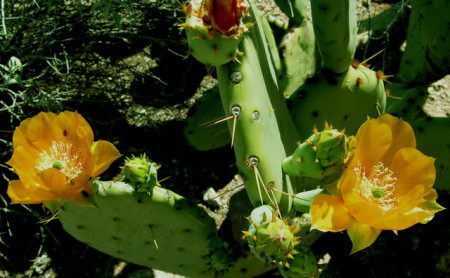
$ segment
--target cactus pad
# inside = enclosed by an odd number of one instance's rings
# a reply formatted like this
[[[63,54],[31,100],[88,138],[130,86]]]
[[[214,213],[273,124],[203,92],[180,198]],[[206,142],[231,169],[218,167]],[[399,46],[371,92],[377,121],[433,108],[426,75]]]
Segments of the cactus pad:
[[[120,182],[98,182],[98,190],[97,194],[98,208],[85,208],[69,203],[65,204],[59,218],[65,230],[78,240],[102,252],[129,262],[170,272],[193,277],[212,277],[211,265],[207,258],[210,250],[210,238],[216,234],[215,221],[202,209],[194,205],[188,200],[171,191],[156,186],[150,193],[135,193],[130,185]]]

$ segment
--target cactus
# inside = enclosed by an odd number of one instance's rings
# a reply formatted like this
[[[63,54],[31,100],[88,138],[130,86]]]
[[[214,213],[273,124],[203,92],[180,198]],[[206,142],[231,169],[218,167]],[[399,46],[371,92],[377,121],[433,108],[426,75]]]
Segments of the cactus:
[[[253,41],[248,37],[244,37],[239,49],[244,52],[241,63],[233,63],[218,67],[217,69],[222,102],[227,116],[235,116],[234,120],[228,124],[234,139],[234,147],[238,168],[246,179],[246,189],[253,204],[264,203],[279,204],[282,214],[289,212],[292,201],[287,197],[276,192],[268,193],[262,187],[274,183],[275,189],[287,192],[292,192],[292,186],[289,178],[285,177],[281,171],[281,162],[286,153],[281,138],[274,109],[267,94],[267,89],[263,79]]]
[[[298,244],[298,238],[294,237],[295,226],[290,226],[278,217],[277,211],[274,211],[270,206],[264,205],[254,209],[249,217],[250,224],[248,232],[244,232],[244,236],[247,240],[253,254],[267,263],[271,263],[280,261],[285,264],[287,264],[286,258],[292,257],[295,253],[294,246]]]
[[[288,175],[301,177],[304,176],[319,179],[328,179],[331,175],[335,174],[340,170],[344,163],[349,151],[349,143],[345,134],[326,125],[325,131],[319,132],[314,128],[314,134],[303,143],[299,145],[294,154],[284,159],[282,164],[283,170]]]
[[[156,187],[149,193],[135,193],[132,187],[122,182],[98,182],[98,192],[97,197],[98,209],[90,209],[70,204],[64,206],[59,218],[65,230],[77,239],[103,252],[136,264],[142,265],[195,277],[210,277],[207,257],[209,253],[209,238],[214,237],[216,232],[215,224],[205,211],[193,205],[186,199],[171,191]]]
[[[426,154],[436,158],[435,164],[437,173],[435,187],[437,189],[443,189],[450,190],[450,173],[449,169],[450,165],[450,117],[428,117],[415,120],[411,123],[415,131],[417,143],[417,148]]]
[[[186,138],[190,145],[194,146],[198,150],[205,151],[222,147],[231,143],[231,137],[226,122],[214,123],[224,117],[225,113],[224,113],[219,93],[218,86],[214,86],[212,89],[205,92],[203,96],[198,99],[194,105],[189,111],[186,121],[186,126],[184,132]]]
[[[320,66],[320,57],[315,42],[314,34],[312,25],[310,21],[304,21],[301,25],[291,28],[288,33],[284,37],[280,47],[280,51],[283,63],[282,62],[283,67],[280,72],[280,90],[285,98],[289,98],[299,86],[303,85],[306,79],[316,74]]]
[[[423,117],[422,107],[427,97],[426,89],[431,79],[441,76],[433,65],[446,60],[448,53],[447,38],[441,38],[448,25],[440,26],[434,37],[431,30],[439,24],[429,22],[430,14],[440,7],[447,12],[448,1],[426,2],[414,0],[408,37],[418,34],[416,43],[409,43],[401,64],[398,82],[385,91],[386,74],[354,59],[357,38],[356,5],[354,0],[311,0],[312,22],[306,16],[306,0],[276,1],[289,18],[289,27],[279,48],[267,20],[259,12],[253,0],[194,0],[182,7],[187,19],[180,25],[185,31],[190,54],[211,70],[215,66],[218,85],[197,100],[186,120],[185,136],[190,145],[203,152],[230,144],[234,151],[237,168],[243,180],[249,201],[254,208],[248,217],[250,224],[243,228],[244,245],[229,241],[204,208],[196,205],[180,195],[159,185],[157,177],[159,166],[144,155],[125,158],[121,181],[93,181],[97,208],[80,207],[69,202],[64,203],[59,219],[67,232],[80,241],[109,255],[140,265],[192,277],[253,277],[277,268],[283,277],[318,277],[319,273],[316,259],[310,248],[323,232],[311,229],[310,207],[316,197],[328,194],[322,200],[342,197],[328,195],[338,188],[337,183],[352,157],[352,136],[368,118],[376,118],[387,111],[413,123],[419,150],[435,157],[438,176],[437,189],[448,189],[448,118]],[[380,198],[384,194],[373,190],[373,198]],[[418,59],[408,68],[411,55]],[[425,68],[427,77],[419,76]],[[52,171],[62,166],[54,163]],[[391,179],[391,173],[382,172]]]
[[[341,130],[345,129],[346,134],[350,135],[354,135],[359,126],[367,119],[367,116],[374,117],[384,113],[386,102],[386,98],[383,81],[379,78],[375,72],[361,65],[356,64],[355,67],[351,66],[346,73],[338,76],[328,73],[323,73],[317,76],[311,78],[291,96],[292,104],[292,114],[293,120],[303,140],[309,136],[311,131],[315,126],[321,128],[326,121],[331,124],[336,128]]]
[[[319,277],[320,273],[317,265],[317,261],[313,253],[306,247],[300,244],[297,253],[293,259],[289,260],[290,264],[290,267],[286,267],[279,265],[279,270],[281,274],[284,278],[296,278],[301,277],[310,278]]]
[[[187,14],[186,22],[180,26],[186,30],[190,52],[194,57],[206,65],[213,66],[222,65],[236,58],[237,53],[236,50],[243,33],[248,29],[241,21],[241,17],[245,15],[247,8],[246,1],[239,1],[190,1],[189,6],[183,7]],[[214,12],[214,5],[220,5],[220,12]],[[229,17],[234,19],[228,20]]]

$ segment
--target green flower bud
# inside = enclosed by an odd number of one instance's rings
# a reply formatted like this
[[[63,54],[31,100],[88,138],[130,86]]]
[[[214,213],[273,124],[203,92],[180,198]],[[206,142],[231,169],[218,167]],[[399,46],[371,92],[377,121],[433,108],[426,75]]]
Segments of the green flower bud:
[[[126,158],[124,166],[122,168],[122,173],[125,178],[125,182],[129,183],[134,187],[137,192],[142,192],[152,190],[157,183],[157,170],[159,167],[149,160],[145,154],[138,157],[133,156],[130,158]]]

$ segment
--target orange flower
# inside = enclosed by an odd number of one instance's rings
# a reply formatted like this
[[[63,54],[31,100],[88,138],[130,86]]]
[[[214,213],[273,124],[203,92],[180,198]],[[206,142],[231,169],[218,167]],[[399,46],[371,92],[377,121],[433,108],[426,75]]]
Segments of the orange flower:
[[[402,230],[418,223],[425,223],[432,219],[435,213],[443,209],[440,205],[436,203],[437,193],[432,187],[435,181],[436,175],[434,159],[423,154],[416,149],[416,142],[413,130],[409,124],[390,115],[384,115],[378,119],[368,119],[360,128],[357,133],[355,147],[352,158],[334,188],[330,188],[331,195],[320,194],[313,201],[311,205],[312,228],[334,232],[346,230],[353,244],[351,254],[369,246],[376,240],[382,230]]]
[[[10,181],[7,192],[13,204],[37,204],[42,203],[51,210],[54,211],[63,204],[66,200],[84,206],[90,206],[95,205],[95,197],[93,188],[89,181],[91,177],[97,176],[106,170],[114,160],[120,157],[118,150],[110,143],[106,141],[93,142],[93,131],[85,119],[76,112],[65,111],[57,115],[50,112],[42,112],[31,118],[25,119],[15,131],[13,135],[13,155],[7,163],[14,168],[20,179]]]

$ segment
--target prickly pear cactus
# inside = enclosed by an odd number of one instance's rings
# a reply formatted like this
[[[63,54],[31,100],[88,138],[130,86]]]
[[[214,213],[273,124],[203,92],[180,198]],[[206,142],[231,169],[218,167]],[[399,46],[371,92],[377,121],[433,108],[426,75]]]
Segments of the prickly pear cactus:
[[[151,191],[157,184],[157,171],[160,167],[155,163],[151,162],[145,154],[135,158],[134,154],[131,158],[126,158],[124,165],[122,168],[122,172],[125,178],[125,182],[129,183],[133,187],[136,192],[140,192]]]
[[[425,154],[433,157],[437,160],[435,161],[436,171],[436,182],[433,188],[450,190],[450,170],[449,172],[450,165],[450,117],[428,117],[415,120],[411,124],[415,132],[417,143],[417,148]]]
[[[278,214],[270,206],[264,205],[254,209],[249,217],[250,225],[248,231],[244,232],[244,236],[247,240],[253,254],[267,263],[276,263],[281,262],[286,264],[286,258],[292,258],[295,253],[294,246],[298,244],[298,238],[294,237],[295,225],[290,226],[284,221],[278,218]]]
[[[248,6],[245,1],[240,0],[236,1],[226,1],[218,2],[210,1],[192,0],[188,6],[182,6],[187,15],[185,24],[181,24],[181,28],[186,30],[190,54],[191,54],[198,60],[204,64],[210,66],[216,66],[224,64],[232,60],[237,59],[237,47],[241,39],[243,34],[248,29],[240,19],[247,13]]]
[[[231,144],[231,138],[226,121],[219,122],[219,120],[223,119],[225,114],[223,108],[220,98],[218,86],[214,86],[212,89],[205,92],[203,96],[199,98],[190,110],[186,119],[186,126],[184,132],[184,134],[189,143],[198,150],[205,151],[225,146]]]
[[[299,86],[303,85],[306,79],[316,74],[320,67],[320,57],[316,46],[313,28],[310,21],[306,21],[297,27],[292,27],[284,37],[280,47],[280,54],[282,58],[282,68],[280,72],[280,90],[285,98],[289,98]]]
[[[100,251],[129,262],[170,272],[193,277],[213,277],[213,272],[208,256],[210,253],[210,239],[216,236],[216,228],[214,220],[202,209],[194,205],[188,200],[173,192],[159,187],[154,187],[149,194],[145,192],[135,192],[130,185],[122,182],[97,182],[97,200],[98,208],[88,208],[66,203],[65,204],[59,218],[65,230],[78,240]]]
[[[311,5],[312,17],[315,34],[321,55],[322,59],[323,67],[337,74],[345,73],[353,60],[356,47],[357,28],[356,13],[356,0],[337,0],[333,1],[325,0],[311,0]]]
[[[226,115],[232,118],[228,123],[234,144],[234,149],[239,170],[246,179],[245,185],[250,199],[254,205],[262,203],[275,205],[275,202],[279,204],[283,214],[290,212],[291,202],[290,197],[276,192],[272,194],[264,191],[262,183],[267,186],[271,181],[277,190],[288,192],[292,192],[291,180],[280,171],[282,159],[287,155],[283,144],[275,111],[267,92],[254,44],[251,38],[244,37],[239,49],[244,52],[241,63],[229,63],[217,68],[221,97]]]
[[[294,154],[284,159],[282,165],[283,171],[289,175],[301,177],[304,176],[319,179],[327,179],[332,175],[337,173],[342,167],[347,157],[349,150],[349,143],[346,135],[327,125],[324,131],[318,132],[316,128],[313,129],[314,133],[303,143],[299,145]]]
[[[314,255],[309,248],[301,244],[296,248],[297,253],[293,259],[288,260],[290,266],[288,267],[280,265],[278,267],[279,271],[284,278],[314,278],[319,277],[320,273],[317,265],[317,261]]]
[[[377,117],[385,112],[386,98],[382,77],[380,72],[375,72],[361,65],[356,63],[348,69],[347,73],[340,75],[335,75],[331,73],[323,72],[319,75],[311,78],[292,95],[290,99],[292,102],[292,118],[303,140],[309,137],[311,131],[315,126],[319,128],[323,127],[325,122],[329,123],[339,130],[345,129],[345,133],[349,135],[354,135],[359,127],[368,117]]]

